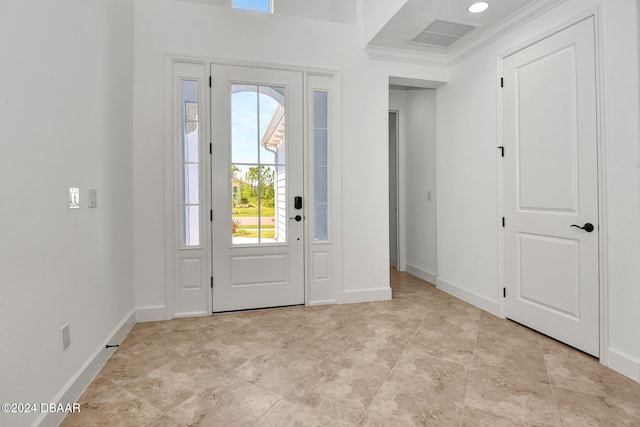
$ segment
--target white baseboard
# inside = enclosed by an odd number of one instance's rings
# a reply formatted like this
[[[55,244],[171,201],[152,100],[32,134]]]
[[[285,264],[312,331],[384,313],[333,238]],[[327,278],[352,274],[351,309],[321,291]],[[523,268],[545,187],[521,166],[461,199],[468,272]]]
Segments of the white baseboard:
[[[435,284],[437,279],[437,275],[431,272],[412,265],[408,263],[406,265],[406,271],[414,276],[415,276],[432,284]]]
[[[136,318],[137,322],[142,322],[157,321],[166,320],[166,306],[161,305],[159,306],[150,306],[136,307]]]
[[[436,287],[441,290],[466,302],[475,306],[496,316],[501,317],[500,312],[500,305],[498,301],[495,301],[451,283],[443,279],[437,278],[436,281]]]
[[[346,304],[350,303],[354,303],[376,301],[391,300],[391,287],[386,287],[384,288],[378,288],[358,290],[349,290],[343,291],[342,299],[342,303]]]
[[[107,349],[106,344],[119,344],[126,336],[136,323],[136,311],[133,310],[125,316],[101,345],[64,386],[52,401],[53,403],[70,404],[75,403],[80,396],[102,368],[115,350],[115,348]],[[66,414],[63,412],[51,412],[41,414],[32,426],[47,427],[56,427],[61,423]]]
[[[620,351],[610,348],[608,351],[608,367],[640,383],[640,360]]]
[[[318,306],[325,305],[336,304],[337,302],[338,301],[334,299],[331,299],[327,300],[323,300],[309,301],[308,306]]]
[[[199,311],[195,312],[188,312],[176,313],[174,317],[175,318],[187,318],[202,317],[209,316],[212,314],[207,311]]]

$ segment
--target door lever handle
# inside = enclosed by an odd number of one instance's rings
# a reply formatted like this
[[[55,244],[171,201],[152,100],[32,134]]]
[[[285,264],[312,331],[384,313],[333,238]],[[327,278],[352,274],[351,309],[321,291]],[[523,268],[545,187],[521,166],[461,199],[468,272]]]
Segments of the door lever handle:
[[[289,217],[289,220],[294,220],[298,222],[300,222],[302,220],[302,216],[301,215],[297,215],[294,217]]]
[[[594,228],[593,224],[589,223],[587,223],[583,226],[576,225],[574,224],[569,227],[574,227],[579,228],[585,231],[590,233],[591,232],[595,229]]]

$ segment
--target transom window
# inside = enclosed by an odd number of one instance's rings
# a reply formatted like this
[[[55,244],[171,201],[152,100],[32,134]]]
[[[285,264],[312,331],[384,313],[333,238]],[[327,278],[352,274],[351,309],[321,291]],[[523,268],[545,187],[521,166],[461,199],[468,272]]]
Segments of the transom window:
[[[250,10],[265,13],[272,13],[272,0],[233,0],[232,7],[238,9],[246,10]]]

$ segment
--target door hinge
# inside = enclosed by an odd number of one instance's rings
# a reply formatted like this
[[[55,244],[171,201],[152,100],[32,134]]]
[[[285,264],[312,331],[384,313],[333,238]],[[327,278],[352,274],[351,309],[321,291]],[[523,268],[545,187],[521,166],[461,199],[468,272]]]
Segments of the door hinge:
[[[210,210],[210,221],[212,222],[214,217],[214,213],[213,210]]]
[[[214,281],[213,275],[212,277],[211,275],[210,281],[210,285],[211,289],[213,289]]]
[[[209,86],[211,89],[212,85],[212,78],[213,77],[209,76]]]
[[[498,146],[500,147],[496,147],[501,150],[501,157],[504,157],[505,149],[504,151],[504,146]]]
[[[212,144],[210,141],[209,148],[209,153],[212,154]]]
[[[506,298],[506,287],[503,287],[503,298]]]
[[[504,228],[506,224],[506,222],[505,217],[502,217],[502,227]]]
[[[503,88],[504,86],[504,79],[502,76],[500,79],[500,87]]]

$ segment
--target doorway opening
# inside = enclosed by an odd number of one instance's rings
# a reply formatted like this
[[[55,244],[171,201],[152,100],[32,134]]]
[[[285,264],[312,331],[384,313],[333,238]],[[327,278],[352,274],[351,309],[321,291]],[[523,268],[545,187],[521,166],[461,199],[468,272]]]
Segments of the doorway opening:
[[[389,263],[399,271],[405,271],[435,285],[437,273],[436,187],[436,94],[434,82],[403,78],[399,79],[391,78],[389,88],[388,124],[389,138]]]

